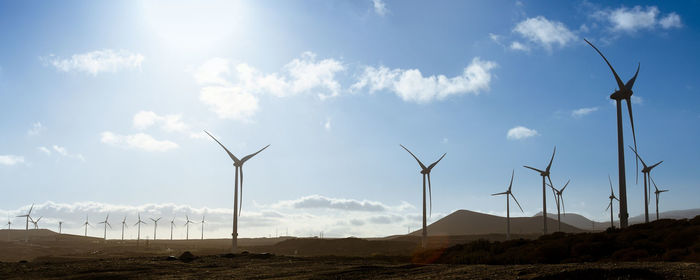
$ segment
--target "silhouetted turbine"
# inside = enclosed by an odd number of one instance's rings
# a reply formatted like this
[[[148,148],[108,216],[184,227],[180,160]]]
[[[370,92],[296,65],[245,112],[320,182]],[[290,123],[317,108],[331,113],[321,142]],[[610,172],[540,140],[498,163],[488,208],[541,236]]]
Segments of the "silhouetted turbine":
[[[86,220],[84,224],[83,224],[85,228],[85,231],[84,236],[87,236],[87,229],[89,225],[92,225],[89,222],[88,215],[86,215]]]
[[[157,222],[163,217],[160,217],[156,219],[150,218],[148,219],[151,219],[154,223],[154,239],[152,240],[156,240],[157,226]]]
[[[59,221],[59,235],[62,234],[62,227],[63,221]]]
[[[126,224],[126,219],[127,217],[125,216],[122,222],[121,237],[122,242],[124,239],[124,233],[125,227],[129,227]]]
[[[206,133],[220,145],[234,162],[235,172],[234,200],[233,222],[232,243],[232,253],[235,253],[237,250],[237,240],[238,216],[240,216],[240,211],[242,207],[243,185],[243,164],[250,159],[270,146],[269,144],[256,152],[239,159],[229,151],[226,147],[207,131],[205,129],[204,132]],[[238,193],[239,177],[240,172],[240,190],[241,194],[240,199],[240,206],[239,203]]]
[[[523,166],[526,168],[539,172],[542,177],[543,202],[543,230],[544,234],[547,234],[547,219],[546,196],[546,183],[545,178],[552,184],[550,176],[550,171],[553,160],[556,153],[556,145],[555,147],[552,156],[548,165],[544,171],[538,169],[533,167],[527,166]]]
[[[28,242],[29,237],[28,233],[28,229],[30,217],[33,207],[34,204],[32,204],[29,210],[26,215],[20,215],[16,217],[24,217],[26,218],[25,231],[25,242]]]
[[[30,216],[30,219],[34,226],[34,229],[39,229],[38,226],[38,222],[42,219],[40,218],[44,218],[42,217],[44,216],[40,217],[36,220],[33,220]]]
[[[189,240],[189,224],[193,223],[186,214],[186,224],[185,222],[186,230],[186,240]]]
[[[205,218],[203,214],[201,224],[201,240],[203,240],[203,236],[204,230]]]
[[[137,246],[139,246],[140,238],[140,225],[142,224],[146,224],[145,222],[140,219],[140,214],[139,212],[137,216],[138,218],[137,224],[136,222],[134,225],[135,226],[137,226]]]
[[[443,159],[446,154],[445,152],[438,160],[426,167],[412,152],[402,145],[399,145],[404,149],[411,154],[421,167],[421,172],[420,172],[423,176],[423,216],[422,239],[422,246],[424,249],[427,245],[427,230],[426,207],[426,176],[427,178],[428,186],[428,190],[430,198],[430,216],[432,211],[432,199],[431,186],[430,173],[433,167]]]
[[[507,205],[507,234],[506,239],[509,240],[510,238],[510,224],[509,205],[509,200],[511,195],[512,197],[522,212],[524,213],[524,212],[519,203],[515,197],[512,193],[512,187],[514,176],[514,171],[513,169],[509,186],[507,190],[507,191],[499,193],[492,194],[492,196],[504,195],[505,194],[506,195]]]
[[[558,216],[558,231],[562,232],[561,231],[561,212],[562,210],[563,211],[565,216],[565,213],[564,203],[563,196],[563,192],[566,188],[570,182],[570,180],[567,181],[567,182],[561,190],[556,189],[553,185],[549,184],[552,190],[554,195],[558,213],[557,218]],[[560,205],[561,207],[561,211],[560,210]]]
[[[633,94],[632,88],[639,72],[640,64],[639,64],[635,75],[624,85],[614,69],[600,50],[587,40],[584,39],[589,45],[595,49],[604,60],[611,70],[618,86],[618,90],[611,94],[610,98],[616,101],[617,124],[618,144],[618,155],[620,208],[620,227],[625,229],[628,225],[628,220],[629,216],[627,208],[626,181],[625,173],[624,150],[623,132],[622,123],[622,114],[621,101],[625,100],[627,104],[633,136],[634,146],[637,148],[631,102],[631,97]],[[634,160],[636,164],[638,170],[638,161]]]
[[[615,195],[613,189],[612,182],[610,176],[608,176],[609,178],[610,187],[611,193],[609,197],[610,201],[607,208],[604,210],[610,209],[611,227],[612,228],[614,229],[614,224],[613,213],[614,209],[613,208],[613,200],[619,200]]]
[[[656,220],[660,219],[659,218],[659,198],[660,194],[664,192],[668,192],[670,190],[659,190],[652,177],[650,175],[649,177],[654,185],[655,189],[656,205]]]
[[[112,228],[108,221],[109,215],[108,213],[104,221],[97,223],[100,224],[104,224],[104,237],[103,237],[106,242],[106,232],[108,225],[110,229]]]
[[[170,227],[170,240],[173,240],[173,229],[175,226],[175,222],[174,224],[175,217],[171,220]]]
[[[643,168],[641,172],[643,173],[644,185],[644,198],[645,222],[648,223],[649,221],[648,206],[649,202],[650,190],[650,184],[648,184],[651,170],[663,162],[661,161],[657,163],[650,166],[647,166],[643,160],[639,155],[636,150],[630,147],[635,154],[638,159],[642,162]]]

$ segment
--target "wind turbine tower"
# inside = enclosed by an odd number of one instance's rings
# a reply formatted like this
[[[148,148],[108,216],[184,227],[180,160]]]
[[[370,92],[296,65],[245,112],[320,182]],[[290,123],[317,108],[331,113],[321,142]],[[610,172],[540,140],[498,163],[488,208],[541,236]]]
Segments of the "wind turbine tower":
[[[104,221],[98,223],[100,224],[104,224],[104,236],[103,238],[106,243],[106,232],[108,225],[110,229],[112,228],[108,221],[109,215],[108,213]]]
[[[513,170],[509,186],[507,190],[507,191],[499,193],[492,194],[492,196],[505,195],[506,195],[507,205],[507,231],[506,240],[510,240],[510,222],[509,207],[509,203],[510,197],[512,197],[522,212],[524,213],[524,212],[519,203],[515,197],[512,193],[512,187],[514,176],[514,170]],[[410,226],[409,228],[409,233],[410,231]]]
[[[543,216],[543,230],[544,234],[548,234],[547,227],[547,219],[546,196],[546,183],[545,179],[549,180],[550,185],[552,184],[550,176],[550,171],[553,160],[556,153],[556,145],[555,147],[552,156],[548,165],[544,171],[528,166],[523,166],[526,168],[539,172],[542,179],[543,202],[543,208],[542,212]]]
[[[162,218],[160,217],[156,219],[150,218],[154,223],[154,240],[153,238],[154,242],[156,239],[156,235],[157,225],[158,221]]]

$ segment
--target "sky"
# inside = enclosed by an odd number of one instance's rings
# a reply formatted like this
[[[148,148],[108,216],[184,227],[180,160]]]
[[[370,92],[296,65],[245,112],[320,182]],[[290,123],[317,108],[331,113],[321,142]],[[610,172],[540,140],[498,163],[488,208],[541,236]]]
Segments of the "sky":
[[[699,72],[700,23],[694,15],[700,7],[694,2],[616,1],[261,1],[124,1],[0,2],[0,189],[0,221],[9,216],[13,228],[25,227],[19,216],[35,203],[32,216],[44,216],[38,226],[57,231],[58,221],[64,221],[64,232],[82,234],[86,214],[90,222],[89,235],[102,235],[100,222],[109,213],[108,238],[119,238],[122,220],[126,217],[126,238],[134,237],[137,212],[149,223],[142,234],[150,236],[153,218],[162,217],[160,230],[169,231],[168,225],[174,218],[176,238],[184,238],[185,215],[198,222],[205,216],[205,237],[231,237],[234,170],[230,157],[201,131],[209,130],[239,158],[271,145],[244,165],[245,179],[239,237],[284,235],[341,237],[394,235],[418,229],[421,223],[422,184],[419,164],[398,145],[405,145],[427,164],[448,153],[432,172],[432,222],[459,209],[505,216],[505,199],[489,194],[505,191],[514,170],[513,192],[525,211],[511,207],[512,216],[532,216],[542,210],[541,177],[522,165],[545,168],[556,145],[551,177],[557,188],[572,180],[564,193],[566,211],[605,221],[610,174],[617,192],[617,140],[615,106],[608,97],[617,86],[607,65],[583,39],[596,43],[625,82],[641,64],[632,102],[639,152],[647,163],[665,161],[651,173],[659,187],[671,189],[661,196],[660,211],[698,208],[700,119]],[[635,183],[634,153],[625,150],[629,215],[643,214],[643,183]],[[623,109],[625,145],[633,144],[629,119]],[[547,212],[556,212],[554,199],[548,190]],[[190,235],[201,235],[201,224],[194,224]]]

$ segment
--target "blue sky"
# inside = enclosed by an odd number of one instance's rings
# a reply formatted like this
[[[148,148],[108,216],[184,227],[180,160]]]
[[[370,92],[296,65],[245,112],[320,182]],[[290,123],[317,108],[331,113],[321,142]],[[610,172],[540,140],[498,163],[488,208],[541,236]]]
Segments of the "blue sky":
[[[388,1],[231,1],[198,3],[142,1],[33,3],[1,2],[0,8],[0,134],[0,216],[15,215],[37,202],[36,216],[46,215],[44,227],[55,228],[58,220],[66,220],[66,231],[78,233],[85,214],[100,220],[108,213],[135,222],[136,211],[184,223],[184,215],[209,215],[207,236],[230,237],[234,168],[226,154],[200,131],[207,128],[240,157],[271,143],[269,148],[246,164],[241,237],[274,235],[275,229],[297,235],[372,236],[399,234],[420,225],[421,181],[418,165],[398,144],[404,144],[425,162],[432,162],[446,151],[447,155],[433,171],[433,221],[460,208],[504,216],[506,203],[489,195],[506,189],[511,170],[515,169],[514,193],[526,211],[515,215],[533,215],[541,210],[540,177],[521,165],[545,168],[554,145],[558,148],[551,174],[556,185],[572,180],[564,195],[567,209],[601,221],[607,217],[608,173],[617,181],[615,109],[608,97],[616,85],[602,59],[582,40],[587,37],[603,51],[624,80],[628,80],[641,62],[633,107],[640,154],[649,162],[665,161],[652,173],[656,182],[672,190],[662,195],[661,210],[697,208],[700,108],[697,62],[700,42],[696,2],[604,2],[450,1],[432,2]],[[643,212],[642,184],[635,185],[633,153],[626,151],[630,215]],[[632,144],[628,117],[624,117],[626,144]],[[550,192],[547,211],[557,212]]]

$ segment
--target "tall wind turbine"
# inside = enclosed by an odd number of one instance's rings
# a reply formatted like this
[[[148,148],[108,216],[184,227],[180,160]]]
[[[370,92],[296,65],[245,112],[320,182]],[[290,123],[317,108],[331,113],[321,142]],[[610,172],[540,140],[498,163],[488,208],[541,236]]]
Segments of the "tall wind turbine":
[[[550,176],[550,171],[553,160],[556,153],[556,145],[555,147],[552,156],[548,165],[544,171],[528,166],[523,166],[526,168],[539,172],[542,179],[543,201],[543,230],[544,234],[547,234],[547,219],[546,196],[546,183],[545,179],[549,180],[550,185],[552,184]]]
[[[124,239],[124,231],[125,227],[129,227],[126,224],[126,219],[127,217],[125,216],[122,222],[121,237],[122,242]]]
[[[506,239],[509,240],[510,238],[510,225],[509,204],[509,200],[511,196],[514,200],[522,212],[524,213],[524,211],[515,197],[512,193],[512,187],[514,175],[514,171],[513,169],[509,186],[507,190],[507,191],[499,193],[492,194],[492,196],[502,195],[506,194],[507,206],[507,234]]]
[[[175,226],[175,222],[174,224],[175,217],[173,217],[172,221],[171,219],[170,228],[170,240],[173,240],[173,229]]]
[[[652,177],[649,177],[654,185],[655,189],[656,205],[656,220],[660,219],[659,218],[659,198],[660,194],[664,192],[668,192],[670,190],[659,190]]]
[[[138,220],[136,224],[133,226],[138,226],[137,233],[137,246],[139,245],[140,237],[140,225],[142,224],[146,224],[145,222],[140,219],[140,213],[138,213]]]
[[[108,225],[110,229],[112,228],[108,221],[109,215],[108,213],[104,221],[97,223],[100,224],[104,224],[104,236],[103,238],[106,242],[106,233],[107,227]]]
[[[412,152],[402,145],[399,145],[404,149],[411,154],[421,167],[421,172],[420,172],[423,176],[423,205],[422,236],[422,240],[421,244],[424,249],[427,245],[427,230],[426,207],[426,177],[427,179],[428,187],[428,191],[430,199],[430,215],[432,211],[432,197],[431,186],[430,173],[433,168],[443,159],[446,154],[445,152],[438,160],[426,167]]]
[[[185,225],[186,229],[186,240],[189,240],[189,224],[193,223],[189,218],[187,214],[186,216],[186,221]]]
[[[156,219],[150,218],[154,223],[154,239],[152,240],[156,240],[156,235],[157,225],[158,221],[162,218],[160,217]]]
[[[59,235],[62,234],[62,227],[63,221],[59,221]]]
[[[90,225],[88,217],[88,215],[86,215],[86,220],[84,224],[83,224],[85,228],[85,236],[87,236],[87,230],[89,225]]]
[[[650,184],[648,184],[651,170],[663,162],[661,161],[657,163],[650,166],[647,166],[643,160],[639,155],[636,150],[631,147],[629,148],[632,149],[636,156],[641,162],[643,166],[642,170],[644,183],[644,199],[645,205],[644,203],[645,215],[645,222],[648,223],[649,219],[648,208],[650,192]]]
[[[30,216],[30,219],[34,226],[34,229],[39,229],[38,226],[38,222],[42,219],[40,218],[44,218],[42,217],[44,216],[40,217],[36,220],[33,220]]]
[[[609,197],[610,201],[608,206],[605,210],[607,211],[608,207],[610,209],[611,227],[612,228],[614,229],[613,209],[613,200],[619,200],[615,195],[613,189],[612,182],[610,176],[608,176],[609,178],[610,188],[611,192]]]
[[[239,159],[229,151],[226,147],[207,131],[205,129],[204,132],[206,133],[220,145],[234,162],[235,172],[234,197],[233,221],[232,244],[232,253],[235,253],[237,250],[237,240],[238,218],[242,206],[243,184],[243,164],[247,161],[270,146],[269,144],[256,152]],[[239,172],[240,174],[240,190],[241,194],[240,199],[240,206],[239,203],[238,193],[239,179]]]
[[[33,205],[35,204],[32,204],[29,210],[26,215],[20,215],[16,217],[24,217],[26,218],[25,231],[25,242],[28,242],[29,237],[28,233],[29,227],[29,221],[31,213],[33,209]]]
[[[565,211],[563,197],[563,192],[566,188],[570,182],[570,180],[569,179],[561,190],[556,189],[553,185],[549,184],[549,185],[552,189],[554,195],[557,208],[558,226],[558,231],[561,231],[561,211],[563,210],[565,216]]]
[[[616,101],[617,130],[618,142],[618,160],[619,174],[620,216],[619,214],[621,228],[626,228],[628,225],[628,220],[629,216],[627,208],[626,180],[625,173],[624,146],[622,120],[622,110],[621,106],[622,100],[625,100],[627,105],[632,130],[635,149],[637,148],[632,110],[631,99],[633,93],[632,89],[640,69],[640,64],[639,64],[635,74],[626,84],[624,84],[610,63],[600,50],[587,40],[584,39],[589,45],[595,49],[604,60],[612,72],[618,86],[618,90],[611,94],[610,98]],[[634,162],[638,165],[637,161]]]
[[[201,240],[203,240],[204,229],[205,219],[204,215],[202,216],[201,227]]]

